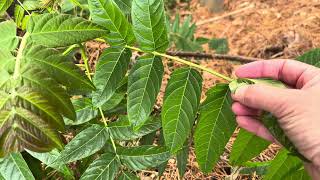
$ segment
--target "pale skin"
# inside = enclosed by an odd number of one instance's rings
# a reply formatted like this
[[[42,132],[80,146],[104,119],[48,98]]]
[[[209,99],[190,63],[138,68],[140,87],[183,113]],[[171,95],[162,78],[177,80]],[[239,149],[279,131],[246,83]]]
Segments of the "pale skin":
[[[300,152],[313,163],[304,164],[307,170],[314,179],[320,180],[320,69],[294,60],[270,60],[266,61],[261,61],[248,64],[242,66],[236,70],[236,76],[243,78],[272,78],[281,81],[292,88],[284,89],[263,85],[252,85],[239,88],[232,96],[235,102],[233,103],[232,110],[236,115],[236,119],[239,126],[259,136],[272,142],[276,142],[275,140],[265,127],[259,122],[258,117],[261,110],[270,112],[277,117],[281,127]]]

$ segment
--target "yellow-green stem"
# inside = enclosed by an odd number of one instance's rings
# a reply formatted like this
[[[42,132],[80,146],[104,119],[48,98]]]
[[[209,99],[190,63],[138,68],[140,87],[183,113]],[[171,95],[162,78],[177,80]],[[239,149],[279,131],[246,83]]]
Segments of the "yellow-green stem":
[[[193,67],[207,72],[221,78],[226,80],[230,82],[234,80],[233,79],[223,75],[209,68],[204,67],[200,65],[193,63],[187,60],[182,59],[178,57],[169,55],[162,53],[160,53],[155,51],[151,52],[146,52],[138,48],[126,45],[125,47],[135,51],[146,53],[150,53],[154,55],[164,57],[169,59],[170,60],[177,62]]]
[[[17,55],[15,64],[15,68],[13,76],[13,79],[18,79],[20,72],[21,65],[21,61],[23,56],[23,51],[27,43],[27,40],[29,36],[29,35],[28,31],[23,37],[21,41]]]
[[[83,59],[85,65],[86,73],[88,77],[90,80],[91,82],[92,80],[92,79],[89,66],[88,62],[88,58],[86,54],[85,48],[82,45],[81,50],[81,55]],[[102,109],[100,106],[98,109],[100,114],[102,118],[102,120],[106,128],[108,127],[107,119],[106,119]],[[116,153],[116,146],[114,141],[111,135],[110,134],[110,139],[114,150]]]

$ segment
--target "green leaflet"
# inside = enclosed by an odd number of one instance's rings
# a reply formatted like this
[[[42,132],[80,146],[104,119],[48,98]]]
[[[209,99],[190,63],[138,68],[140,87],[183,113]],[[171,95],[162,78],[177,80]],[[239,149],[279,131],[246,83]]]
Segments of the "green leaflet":
[[[6,157],[2,159],[0,159],[0,173],[3,177],[4,179],[9,180],[33,180],[35,179],[32,174],[27,164],[20,153],[11,153]]]
[[[64,119],[66,125],[80,125],[90,121],[91,120],[97,117],[98,113],[98,110],[93,107],[92,100],[89,98],[79,98],[81,99],[76,99],[72,100],[73,105],[76,112],[76,119],[77,120],[73,121],[67,118]]]
[[[32,68],[36,67],[44,71],[51,77],[61,84],[73,90],[80,90],[87,91],[94,90],[94,86],[81,70],[71,61],[66,57],[59,55],[59,52],[55,50],[50,48],[46,48],[42,46],[27,46],[23,57],[23,63],[26,64],[25,69]]]
[[[231,109],[231,105],[232,101],[230,95],[230,91],[227,84],[219,84],[207,91],[207,98],[201,107],[200,111],[200,115],[194,136],[195,148],[196,157],[202,171],[207,173],[211,171],[213,167],[219,159],[221,154],[224,152],[225,147],[233,133],[236,127],[235,116]]]
[[[160,90],[164,70],[162,62],[160,57],[152,56],[148,55],[139,58],[136,63],[131,70],[128,81],[128,104],[127,102],[128,115],[130,123],[133,124],[134,129],[137,130],[143,125],[148,118],[153,109],[157,96]]]
[[[128,80],[127,75],[122,81],[116,91],[113,95],[106,103],[101,106],[103,107],[101,107],[103,111],[109,111],[115,108],[120,105],[120,103],[126,100],[127,88],[128,84]]]
[[[131,51],[125,48],[121,49],[117,48],[107,48],[100,57],[96,68],[96,72],[93,81],[95,86],[97,90],[93,94],[93,103],[96,107],[100,107],[110,99],[114,94],[119,86],[119,85],[125,76],[126,72],[127,72],[130,59],[131,55]]]
[[[54,148],[62,148],[62,144],[59,137],[58,132],[50,126],[50,122],[46,121],[41,117],[33,112],[29,110],[22,107],[17,107],[14,109],[13,107],[10,111],[1,109],[0,114],[0,158],[8,154],[13,151],[23,151],[25,148],[36,151],[43,152],[49,151]],[[48,105],[42,104],[44,108],[52,108]],[[19,119],[19,122],[14,120]],[[18,134],[19,138],[16,138]]]
[[[1,0],[0,3],[0,14],[2,14],[9,8],[13,1],[14,0]]]
[[[61,161],[67,163],[82,159],[91,155],[95,153],[101,149],[105,144],[109,137],[109,134],[105,128],[105,127],[98,125],[93,125],[88,128],[80,132],[78,135],[74,137],[74,139],[66,145],[64,150],[61,153],[61,155],[57,161]]]
[[[280,180],[284,178],[286,176],[295,172],[300,169],[303,165],[302,161],[299,158],[289,155],[287,150],[283,149],[276,155],[276,156],[272,162],[271,163],[267,170],[267,174],[265,175],[263,179],[266,180]]]
[[[176,157],[177,161],[177,165],[179,172],[180,177],[183,178],[184,175],[187,167],[188,161],[189,151],[189,147],[188,142],[186,142],[184,147],[183,148],[183,149],[178,152]]]
[[[139,180],[139,178],[135,175],[129,172],[124,172],[119,176],[118,180]]]
[[[135,131],[133,127],[130,123],[127,116],[121,116],[118,121],[110,123],[108,127],[109,132],[113,139],[123,141],[136,139],[153,132],[160,128],[161,128],[161,123],[160,118],[152,117],[150,117],[142,127],[137,131]]]
[[[19,40],[16,35],[16,24],[12,21],[5,21],[0,23],[0,32],[1,36],[0,43],[0,49],[4,50],[8,50],[11,51],[17,48],[17,46],[19,42]],[[1,6],[1,1],[0,3],[0,8]]]
[[[110,30],[110,34],[106,34],[107,42],[113,46],[132,44],[134,41],[134,36],[132,28],[128,21],[122,12],[117,5],[113,0],[90,0],[88,1],[91,14],[94,22]]]
[[[311,50],[302,55],[297,58],[297,60],[298,60],[305,63],[318,67],[320,67],[320,48],[316,48],[316,49]]]
[[[116,154],[108,153],[101,155],[99,158],[92,162],[88,168],[81,177],[80,179],[83,180],[113,180],[115,179],[121,164]]]
[[[157,134],[157,131],[155,131],[151,133],[143,136],[140,140],[140,145],[153,145],[155,139]]]
[[[269,166],[272,161],[262,162],[252,162],[248,161],[248,162],[243,163],[243,166],[246,166],[244,167],[242,167],[240,171],[240,174],[254,174],[254,173],[260,176],[261,176],[265,175]]]
[[[296,171],[289,174],[282,179],[284,180],[312,180],[312,179],[309,175],[305,169],[301,169],[301,170]]]
[[[114,1],[122,11],[125,15],[130,15],[131,13],[132,1],[134,0],[114,0]]]
[[[167,146],[172,154],[173,154],[180,150],[185,142],[190,133],[193,126],[200,102],[200,99],[202,87],[202,78],[198,71],[190,68],[181,68],[176,70],[172,73],[171,78],[168,83],[165,93],[164,102],[162,112],[162,124],[165,141],[166,146]]]
[[[232,150],[230,156],[230,162],[234,165],[240,165],[248,161],[257,156],[264,150],[268,147],[270,143],[267,141],[243,129],[241,129],[238,135],[236,140],[232,146]]]
[[[54,80],[41,70],[33,68],[34,69],[28,69],[24,72],[22,74],[22,78],[25,84],[28,84],[28,86],[39,89],[48,99],[49,102],[52,103],[52,106],[56,107],[63,115],[71,119],[75,119],[76,117],[75,111],[70,100],[69,96],[61,86]]]
[[[166,24],[166,17],[164,7],[163,0],[133,0],[131,13],[132,15],[133,26],[136,38],[139,44],[141,49],[145,51],[152,51],[165,52],[167,48],[169,43],[168,38]]]
[[[0,69],[3,70],[8,73],[11,74],[13,73],[15,64],[15,57],[11,54],[12,53],[8,51],[0,48],[0,59],[1,63],[0,65]],[[0,82],[2,82],[1,79]]]
[[[209,43],[209,47],[212,49],[214,49],[216,53],[221,54],[227,54],[229,52],[229,48],[227,39],[223,38],[219,38],[215,39],[216,38],[212,39],[211,39]]]
[[[72,172],[67,165],[63,164],[64,163],[60,161],[56,161],[60,155],[60,153],[57,149],[53,149],[52,151],[45,153],[39,153],[28,150],[26,150],[30,155],[39,160],[46,165],[58,171],[63,174],[67,177],[71,177],[73,176],[73,172]]]
[[[309,160],[299,153],[295,146],[294,145],[286,135],[278,123],[277,118],[275,117],[271,114],[267,112],[263,112],[261,116],[261,121],[268,129],[271,134],[276,138],[278,142],[282,145],[294,155],[299,156],[302,160],[306,161],[310,161]],[[229,84],[229,86],[230,90],[234,93],[240,87],[245,85],[256,84],[263,84],[267,85],[282,88],[286,88],[285,84],[284,84],[280,81],[275,80],[266,78],[261,78],[263,79],[239,79],[235,80]]]
[[[101,27],[94,24],[82,18],[76,17],[69,15],[58,14],[52,13],[54,14],[45,14],[33,16],[30,19],[28,24],[27,31],[30,35],[32,42],[49,47],[57,47],[68,46],[74,44],[83,42],[103,36],[109,32],[107,30],[103,30]]]
[[[141,170],[156,167],[166,161],[170,158],[170,152],[167,151],[165,147],[153,146],[140,146],[138,147],[128,147],[130,148],[121,147],[117,148],[117,153],[123,165],[124,165],[133,170]]]

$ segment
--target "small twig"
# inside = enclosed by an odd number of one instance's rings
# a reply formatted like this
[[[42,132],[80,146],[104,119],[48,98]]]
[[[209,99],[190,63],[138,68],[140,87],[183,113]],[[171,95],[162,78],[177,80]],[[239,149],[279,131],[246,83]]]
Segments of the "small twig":
[[[231,61],[235,61],[239,62],[246,63],[257,61],[264,60],[264,59],[255,58],[251,57],[240,56],[236,55],[215,54],[206,53],[192,52],[181,52],[167,51],[166,53],[169,55],[183,57],[191,57],[198,58],[215,59],[223,59]]]
[[[250,5],[250,6],[237,10],[234,11],[223,15],[221,16],[215,17],[201,21],[195,24],[198,26],[204,25],[205,24],[212,23],[212,22],[220,20],[225,18],[228,17],[244,12],[244,13],[249,12],[248,10],[255,7],[255,5]]]

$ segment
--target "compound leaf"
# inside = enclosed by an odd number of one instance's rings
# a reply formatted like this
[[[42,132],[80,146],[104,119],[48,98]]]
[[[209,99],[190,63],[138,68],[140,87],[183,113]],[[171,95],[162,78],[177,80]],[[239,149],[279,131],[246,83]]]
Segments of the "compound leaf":
[[[128,21],[120,9],[117,5],[113,0],[89,0],[88,2],[92,17],[94,22],[110,30],[110,33],[106,35],[107,41],[113,46],[121,45],[132,44],[134,40],[134,36],[132,28]]]
[[[181,149],[186,140],[190,133],[193,126],[200,102],[200,99],[202,87],[202,79],[200,74],[196,70],[189,68],[180,68],[173,72],[167,86],[164,99],[164,103],[162,113],[162,124],[165,141],[166,145],[169,149],[171,153],[175,153]]]
[[[124,141],[129,140],[133,140],[143,136],[151,133],[155,131],[161,127],[161,123],[160,118],[152,117],[150,117],[142,127],[137,131],[135,131],[133,127],[130,123],[127,117],[128,116],[121,116],[118,121],[109,124],[108,128],[109,130],[110,135],[116,140]]]
[[[45,14],[33,16],[30,19],[27,28],[27,32],[30,33],[30,37],[32,41],[38,44],[44,45],[48,47],[62,47],[67,46],[78,43],[85,42],[85,41],[100,37],[107,34],[108,32],[107,30],[103,30],[100,26],[93,24],[93,23],[82,18],[64,14],[57,14],[54,13],[50,14]]]
[[[18,37],[16,35],[16,24],[12,21],[6,21],[0,23],[0,32],[1,36],[0,43],[0,49],[3,49],[11,51],[17,48],[19,41]],[[0,3],[0,8],[1,6],[1,1]]]
[[[207,91],[207,98],[201,107],[199,121],[196,128],[194,137],[195,145],[195,151],[198,162],[202,171],[207,173],[211,171],[213,167],[219,159],[221,154],[224,152],[225,147],[233,133],[236,127],[235,117],[231,109],[231,105],[232,101],[230,95],[230,91],[227,84],[219,84]]]
[[[35,179],[32,174],[27,164],[20,153],[12,153],[2,159],[0,159],[0,173],[3,177],[4,179],[11,180],[33,180]]]
[[[152,146],[141,146],[137,147],[128,147],[130,148],[121,147],[117,148],[117,154],[119,155],[121,162],[129,168],[133,170],[142,170],[154,167],[156,167],[166,161],[170,158],[170,152],[165,149],[167,148],[164,147]]]
[[[237,137],[237,138],[232,147],[232,150],[230,156],[230,162],[234,165],[241,165],[241,164],[246,162],[257,156],[271,144],[267,141],[259,137],[254,134],[247,131],[243,129],[241,129]]]
[[[320,48],[316,48],[316,49],[311,50],[302,55],[297,58],[297,60],[298,60],[305,63],[318,67],[320,67]]]
[[[298,158],[294,156],[289,155],[287,150],[283,149],[276,155],[276,156],[272,162],[271,163],[267,170],[267,174],[265,175],[263,179],[265,180],[282,179],[286,176],[300,169],[303,165],[302,161]]]
[[[132,16],[133,26],[136,38],[141,48],[146,51],[152,51],[165,52],[167,48],[169,43],[168,39],[166,23],[166,17],[165,13],[163,0],[133,0],[132,7]]]
[[[117,48],[107,48],[103,53],[99,59],[96,69],[96,73],[93,79],[94,84],[97,90],[93,94],[93,103],[96,107],[100,107],[110,99],[114,94],[125,76],[126,72],[127,72],[130,59],[131,55],[131,51],[125,48],[121,49]]]
[[[128,84],[128,104],[127,102],[128,117],[135,130],[139,129],[145,122],[148,118],[153,109],[154,104],[156,100],[158,94],[160,90],[164,68],[160,57],[152,56],[148,56],[140,57],[137,62],[133,67],[129,75]]]
[[[115,154],[111,153],[107,153],[100,156],[99,158],[92,162],[88,168],[81,177],[80,179],[83,180],[113,180],[115,179],[121,164],[118,158]]]
[[[67,163],[82,159],[91,155],[95,153],[101,149],[105,144],[109,137],[109,133],[108,133],[106,128],[102,126],[98,125],[93,125],[88,128],[82,131],[72,139],[72,141],[68,143],[65,147],[65,148],[61,153],[61,155],[58,160]]]

